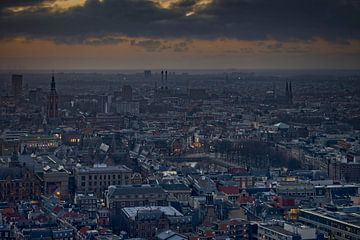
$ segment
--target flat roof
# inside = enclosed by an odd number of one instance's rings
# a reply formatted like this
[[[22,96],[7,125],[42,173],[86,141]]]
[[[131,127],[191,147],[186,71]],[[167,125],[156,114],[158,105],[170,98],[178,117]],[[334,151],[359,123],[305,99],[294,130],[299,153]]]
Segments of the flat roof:
[[[126,214],[127,217],[133,219],[131,220],[135,220],[136,215],[141,212],[143,212],[150,211],[148,212],[155,211],[160,211],[166,215],[167,216],[183,216],[183,214],[181,213],[173,207],[169,206],[151,206],[147,207],[142,206],[138,207],[126,207],[121,210]]]
[[[124,165],[118,165],[116,166],[110,166],[92,167],[86,167],[86,166],[78,168],[77,171],[77,172],[82,173],[100,173],[117,172],[132,172],[132,170],[126,166]]]

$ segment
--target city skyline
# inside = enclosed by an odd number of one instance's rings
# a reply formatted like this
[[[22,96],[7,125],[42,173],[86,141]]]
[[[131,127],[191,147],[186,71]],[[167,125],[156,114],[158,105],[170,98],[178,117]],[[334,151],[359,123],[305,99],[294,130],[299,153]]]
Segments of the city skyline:
[[[246,0],[234,1],[204,0],[195,1],[183,0],[126,0],[122,1],[106,0],[51,0],[11,1],[5,0],[0,3],[0,53],[0,70],[13,69],[143,69],[165,68],[178,69],[226,69],[230,68],[251,69],[358,69],[360,65],[360,42],[359,27],[360,6],[357,1],[345,0],[291,1],[277,0],[270,3],[264,0],[250,1]]]

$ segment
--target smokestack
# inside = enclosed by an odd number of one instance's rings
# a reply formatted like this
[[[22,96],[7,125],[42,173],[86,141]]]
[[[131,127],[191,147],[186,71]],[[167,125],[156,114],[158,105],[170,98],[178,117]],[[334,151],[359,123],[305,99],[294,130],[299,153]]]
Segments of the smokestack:
[[[164,71],[161,71],[161,88],[163,88],[164,82]]]
[[[168,72],[166,70],[165,73],[165,84],[166,90],[168,87],[167,76]]]

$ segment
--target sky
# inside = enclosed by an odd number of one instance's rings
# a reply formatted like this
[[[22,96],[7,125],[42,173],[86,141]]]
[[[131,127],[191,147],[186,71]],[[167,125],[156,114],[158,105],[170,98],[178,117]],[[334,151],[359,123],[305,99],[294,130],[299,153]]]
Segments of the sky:
[[[354,0],[0,0],[0,70],[17,69],[21,70],[38,69],[156,69],[162,68],[173,69],[341,69],[360,69],[360,0]]]

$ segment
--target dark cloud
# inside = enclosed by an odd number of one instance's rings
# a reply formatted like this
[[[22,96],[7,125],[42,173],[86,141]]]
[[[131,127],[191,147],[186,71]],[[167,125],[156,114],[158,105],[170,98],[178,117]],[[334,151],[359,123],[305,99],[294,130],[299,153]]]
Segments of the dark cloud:
[[[116,38],[129,37],[142,37],[148,39],[152,38],[156,39],[165,38],[209,39],[228,38],[251,40],[259,40],[274,39],[282,41],[297,40],[307,40],[315,38],[322,38],[332,41],[346,41],[350,39],[360,39],[360,10],[359,1],[348,0],[215,0],[205,7],[197,10],[195,14],[188,17],[184,16],[197,1],[187,0],[181,1],[169,9],[164,9],[149,0],[105,0],[101,2],[97,0],[88,0],[84,6],[72,8],[63,12],[56,12],[41,8],[35,11],[17,13],[1,12],[0,21],[0,38],[8,38],[19,36],[52,39],[59,42],[78,43],[90,38],[101,39],[108,36],[116,36],[103,42],[106,43],[116,42]],[[0,0],[0,8],[22,5],[26,2],[33,4],[44,2],[39,0],[20,1]],[[150,50],[161,49],[161,43],[147,40],[143,42],[132,43]],[[101,45],[101,40],[93,42]],[[178,45],[177,50],[185,49]]]

